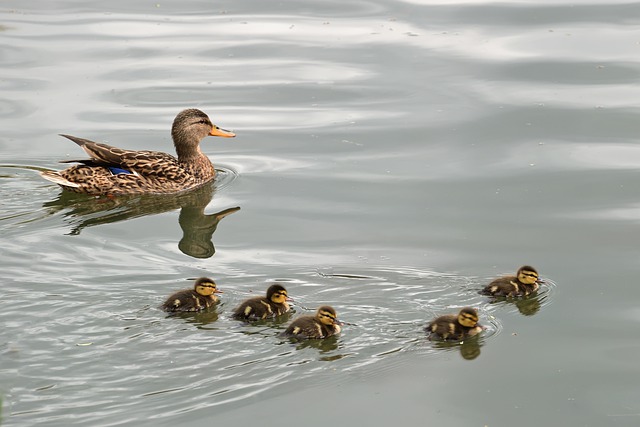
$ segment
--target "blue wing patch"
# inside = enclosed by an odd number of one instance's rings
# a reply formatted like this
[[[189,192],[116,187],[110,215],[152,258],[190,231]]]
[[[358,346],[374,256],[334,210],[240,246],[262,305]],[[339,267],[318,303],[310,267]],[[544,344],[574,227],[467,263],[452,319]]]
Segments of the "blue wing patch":
[[[108,168],[111,172],[113,175],[124,174],[132,174],[134,173],[130,171],[125,169],[114,167],[109,166]]]

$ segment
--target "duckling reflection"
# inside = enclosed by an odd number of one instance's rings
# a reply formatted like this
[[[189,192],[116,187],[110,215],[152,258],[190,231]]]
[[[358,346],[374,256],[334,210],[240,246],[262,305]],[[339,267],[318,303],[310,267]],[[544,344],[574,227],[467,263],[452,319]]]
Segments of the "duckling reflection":
[[[313,348],[320,351],[320,353],[328,353],[337,350],[339,347],[338,335],[333,335],[324,339],[311,339],[303,338],[301,339],[296,337],[288,336],[281,334],[282,337],[287,337],[289,342],[295,343],[295,350],[302,350],[306,348]],[[320,360],[327,361],[337,360],[346,356],[342,355],[333,355],[331,356],[324,357]]]
[[[43,206],[49,210],[51,215],[63,210],[63,216],[72,226],[70,235],[78,235],[84,228],[92,226],[112,223],[140,217],[162,213],[181,208],[179,223],[184,235],[177,246],[184,254],[197,258],[209,258],[215,254],[215,248],[212,241],[212,237],[221,219],[239,210],[239,207],[229,208],[216,213],[207,215],[203,212],[213,198],[215,187],[215,183],[208,183],[194,190],[177,194],[121,196],[115,197],[96,197],[62,191],[57,199],[44,203]]]
[[[459,348],[460,354],[463,359],[468,360],[472,360],[477,358],[481,353],[481,346],[483,345],[483,341],[479,335],[475,335],[464,340],[460,342],[442,341],[438,341],[434,342],[434,347],[440,349],[448,349]]]
[[[527,316],[532,316],[536,314],[540,311],[541,307],[541,303],[543,299],[543,296],[539,294],[535,294],[531,295],[517,298],[497,297],[489,297],[489,304],[511,304],[515,306],[522,315]]]

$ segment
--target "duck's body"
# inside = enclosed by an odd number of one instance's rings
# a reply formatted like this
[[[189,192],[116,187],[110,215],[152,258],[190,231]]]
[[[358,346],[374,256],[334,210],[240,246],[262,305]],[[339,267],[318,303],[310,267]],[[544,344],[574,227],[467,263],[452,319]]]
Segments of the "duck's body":
[[[478,324],[478,312],[473,308],[469,307],[465,307],[456,315],[445,315],[437,317],[430,322],[425,329],[428,333],[431,339],[456,341],[460,341],[466,338],[476,335],[482,331],[483,327]]]
[[[498,278],[494,280],[480,291],[480,294],[503,297],[509,297],[526,296],[536,292],[539,288],[539,276],[536,270],[530,266],[521,266],[518,270],[515,276],[506,276]]]
[[[299,317],[292,322],[282,335],[298,338],[309,339],[323,339],[341,332],[340,322],[337,318],[336,310],[329,306],[323,306],[319,308],[314,316],[303,316]]]
[[[63,161],[65,163],[81,163],[61,171],[45,171],[40,173],[44,178],[57,184],[69,191],[94,195],[161,194],[175,193],[192,189],[211,181],[215,176],[215,169],[209,158],[202,153],[199,146],[201,140],[207,136],[235,137],[233,133],[219,128],[213,124],[205,113],[196,109],[187,109],[178,114],[173,123],[172,136],[178,158],[166,153],[153,151],[139,151],[127,150],[68,135],[61,135],[80,145],[91,159]]]
[[[256,297],[248,299],[241,303],[234,311],[232,317],[239,320],[262,320],[279,316],[289,311],[290,307],[287,301],[289,300],[287,292],[285,288],[277,283],[269,287],[265,297]]]
[[[161,308],[168,312],[196,312],[204,310],[216,304],[218,300],[216,293],[222,293],[217,288],[217,286],[213,280],[204,277],[196,280],[195,284],[193,289],[187,289],[179,291],[171,295],[163,304]]]

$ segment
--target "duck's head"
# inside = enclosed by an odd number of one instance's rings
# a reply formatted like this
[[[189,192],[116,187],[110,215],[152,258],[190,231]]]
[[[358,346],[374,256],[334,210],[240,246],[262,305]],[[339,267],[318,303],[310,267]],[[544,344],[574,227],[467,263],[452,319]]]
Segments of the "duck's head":
[[[215,293],[222,293],[222,291],[218,290],[215,282],[209,278],[204,277],[196,279],[194,287],[195,292],[203,296],[209,296]]]
[[[522,283],[529,285],[533,284],[539,281],[539,276],[537,272],[533,267],[529,266],[523,266],[518,269],[516,276],[518,280]]]
[[[338,325],[342,324],[337,318],[337,314],[335,310],[330,306],[321,306],[316,313],[316,317],[322,324],[330,326],[334,325]]]
[[[180,112],[174,120],[171,132],[175,147],[180,155],[180,149],[184,146],[197,146],[205,136],[236,137],[234,133],[220,128],[212,123],[208,116],[200,110],[196,109],[187,109]]]
[[[477,310],[471,307],[466,307],[461,309],[459,313],[457,318],[459,323],[463,326],[473,328],[471,327],[475,327],[478,321],[478,314]]]
[[[279,304],[283,304],[288,301],[291,301],[291,298],[288,297],[287,290],[283,286],[278,284],[275,284],[270,286],[267,290],[267,294],[266,295],[267,299],[274,303]]]

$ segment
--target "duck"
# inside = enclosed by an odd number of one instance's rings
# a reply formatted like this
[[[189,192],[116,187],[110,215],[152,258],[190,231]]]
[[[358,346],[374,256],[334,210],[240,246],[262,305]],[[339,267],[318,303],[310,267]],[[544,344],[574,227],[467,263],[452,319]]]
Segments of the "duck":
[[[293,300],[289,298],[286,288],[279,284],[273,284],[267,290],[265,297],[256,297],[250,298],[242,302],[233,312],[232,317],[238,320],[262,320],[279,316],[288,312],[290,309],[288,302]]]
[[[425,329],[428,333],[431,339],[447,340],[452,341],[460,341],[466,338],[476,335],[482,331],[483,327],[478,324],[478,313],[476,309],[471,307],[463,307],[457,315],[453,314],[443,315],[434,319],[427,325]]]
[[[506,276],[498,278],[494,280],[483,288],[479,293],[486,295],[504,297],[509,297],[526,296],[536,292],[539,288],[540,281],[538,272],[531,266],[526,265],[519,268],[515,276]]]
[[[106,195],[110,196],[148,194],[173,194],[199,187],[213,180],[216,173],[211,161],[200,149],[200,141],[207,136],[216,136],[230,138],[235,137],[235,133],[220,128],[213,124],[205,113],[197,109],[186,109],[178,114],[173,122],[171,133],[177,156],[157,151],[136,151],[123,149],[66,134],[60,135],[76,143],[89,155],[89,159],[60,161],[63,163],[80,163],[60,171],[42,171],[41,176],[68,191],[96,196]]]
[[[176,292],[167,298],[161,307],[164,311],[171,312],[197,312],[202,311],[214,305],[218,302],[218,297],[214,294],[223,292],[217,289],[217,286],[212,279],[206,277],[202,277],[195,280],[194,289],[186,289]]]
[[[315,315],[300,316],[289,325],[282,335],[296,338],[311,339],[323,339],[340,333],[342,322],[337,319],[337,314],[334,308],[326,305],[318,308]]]

